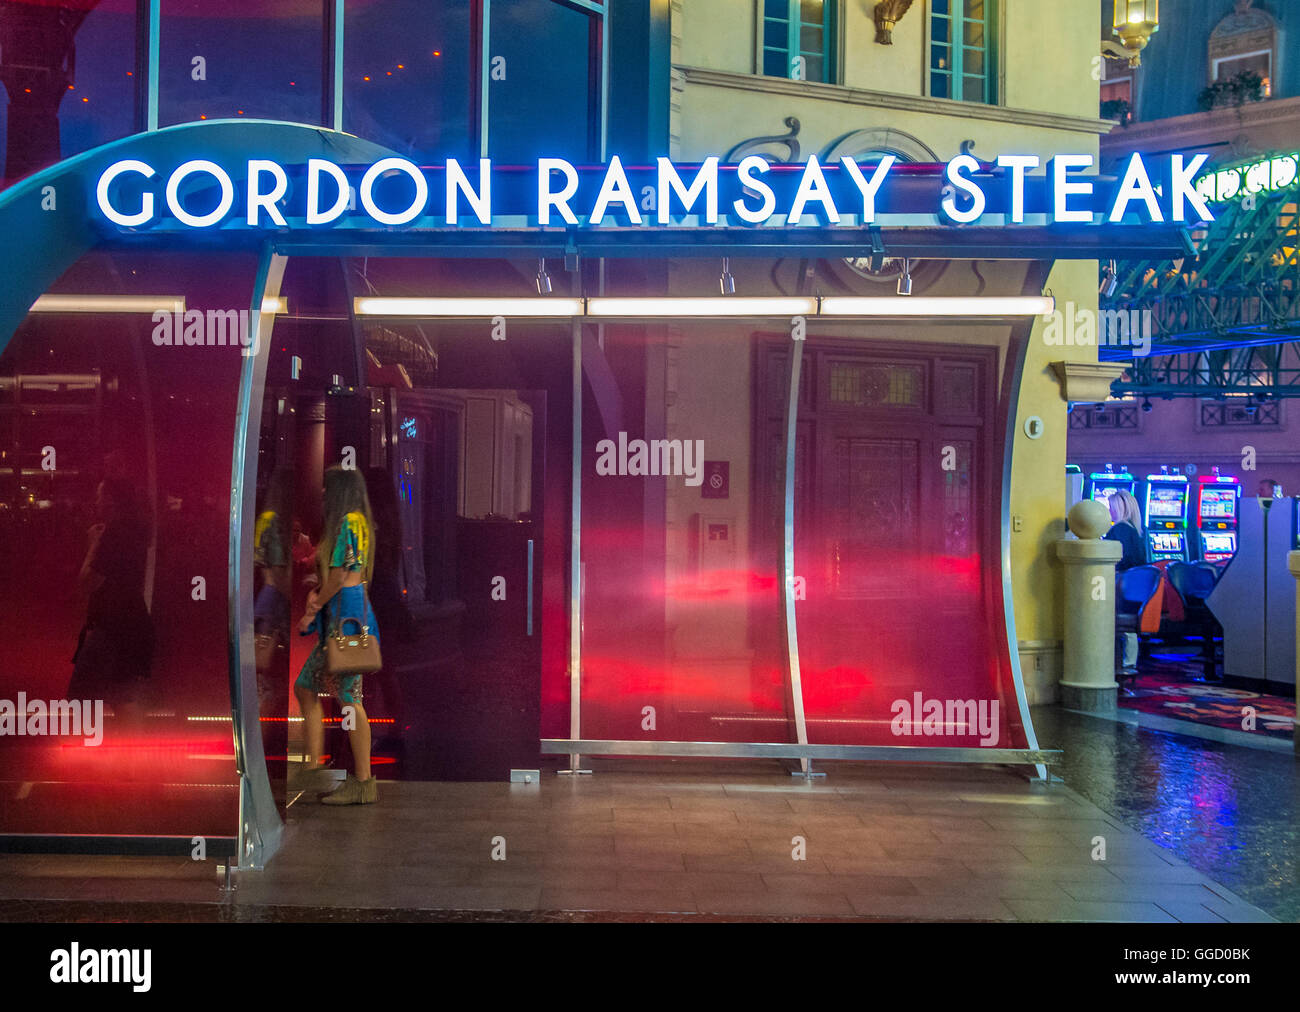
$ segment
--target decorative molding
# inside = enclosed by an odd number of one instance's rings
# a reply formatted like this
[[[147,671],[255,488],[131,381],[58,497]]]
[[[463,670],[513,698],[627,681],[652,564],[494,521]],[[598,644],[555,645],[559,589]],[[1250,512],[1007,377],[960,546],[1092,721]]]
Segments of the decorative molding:
[[[1111,383],[1120,378],[1128,367],[1127,363],[1096,363],[1065,361],[1051,362],[1051,368],[1056,374],[1061,387],[1062,400],[1072,403],[1104,403],[1111,395],[1110,389]]]
[[[1238,137],[1246,130],[1280,124],[1293,124],[1300,134],[1300,96],[1282,99],[1269,99],[1235,108],[1230,107],[1155,120],[1137,122],[1101,140],[1103,158],[1117,151],[1139,150],[1151,142],[1158,142],[1171,149],[1202,143],[1225,134],[1230,138]],[[1119,143],[1108,144],[1108,140]]]
[[[694,67],[684,66],[678,68],[683,74],[687,84],[834,102],[840,105],[852,105],[964,119],[983,120],[1078,133],[1105,135],[1118,125],[1114,121],[1058,114],[915,95],[866,90],[840,85],[803,81]]]

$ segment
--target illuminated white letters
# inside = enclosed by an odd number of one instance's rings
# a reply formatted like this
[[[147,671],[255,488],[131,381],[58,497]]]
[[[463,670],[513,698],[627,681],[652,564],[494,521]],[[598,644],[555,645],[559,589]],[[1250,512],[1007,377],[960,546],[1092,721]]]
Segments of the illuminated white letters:
[[[477,193],[471,188],[468,178],[456,159],[448,159],[446,163],[446,187],[445,191],[446,213],[446,223],[450,225],[459,223],[458,207],[459,195],[464,194],[479,223],[485,225],[491,225],[491,161],[485,158],[479,160],[479,184]]]
[[[1153,188],[1140,154],[1134,153],[1130,159],[1121,183],[1116,193],[1116,198],[1108,219],[1113,223],[1121,221],[1126,213],[1129,202],[1135,199],[1142,199],[1146,204],[1150,219],[1155,222],[1163,222],[1163,216]]]
[[[206,160],[192,160],[181,165],[172,174],[167,183],[166,192],[167,205],[173,216],[183,223],[195,228],[204,228],[219,222],[229,211],[234,201],[234,186],[229,174],[217,164]],[[221,191],[221,196],[216,207],[209,214],[199,215],[190,214],[179,200],[179,189],[184,180],[191,175],[200,172],[208,173],[216,180]]]
[[[288,186],[288,180],[285,171],[278,163],[268,160],[250,160],[248,164],[247,185],[247,206],[246,221],[249,226],[256,228],[259,224],[259,211],[264,210],[274,223],[284,228],[287,224],[276,203],[285,197]],[[271,193],[264,194],[260,191],[259,178],[263,172],[271,174],[276,179]]]
[[[859,226],[875,223],[880,205],[909,220],[926,220],[936,214],[957,225],[981,221],[994,201],[1002,223],[1024,224],[1029,216],[1065,224],[1213,221],[1208,199],[1225,199],[1214,180],[1195,182],[1209,156],[1175,154],[1159,163],[1131,154],[1117,186],[1083,173],[1097,165],[1093,154],[1061,154],[1046,161],[1045,174],[1028,178],[1042,163],[1037,155],[997,155],[995,176],[988,163],[963,153],[941,166],[909,166],[907,184],[891,190],[897,157],[883,154],[869,169],[848,156],[826,167],[813,155],[804,165],[783,167],[784,187],[772,182],[772,162],[757,154],[747,156],[724,175],[718,157],[710,156],[688,173],[665,157],[654,166],[631,168],[613,156],[597,180],[597,171],[555,157],[537,160],[536,207],[520,206],[517,188],[510,187],[509,216],[534,215],[538,226],[630,226],[763,225],[784,211],[783,225]],[[346,220],[350,226],[428,226],[430,185],[442,185],[445,202],[437,208],[448,228],[470,223],[490,227],[501,222],[493,203],[493,163],[479,158],[476,180],[469,166],[449,157],[443,164],[441,182],[406,157],[389,156],[366,166],[342,166],[325,158],[308,158],[304,167],[256,157],[234,170],[203,159],[186,160],[165,176],[145,161],[125,159],[107,165],[95,183],[95,203],[101,220],[124,229],[155,225],[166,230],[226,228],[277,229],[326,226]],[[1255,178],[1252,193],[1268,188]],[[843,219],[838,203],[853,211]]]
[[[829,222],[838,225],[840,218],[820,165],[815,156],[810,156],[802,174],[800,181],[787,221],[791,225],[800,225],[806,205],[810,201],[821,203]]]
[[[590,219],[591,225],[600,225],[603,221],[610,202],[622,204],[632,224],[642,224],[642,218],[636,203],[635,197],[618,156],[614,156],[606,173]]]
[[[1207,205],[1192,185],[1192,180],[1208,158],[1207,154],[1196,154],[1188,165],[1184,166],[1184,160],[1182,154],[1174,154],[1171,159],[1171,173],[1172,207],[1171,220],[1179,223],[1187,221],[1184,201],[1190,201],[1194,206],[1198,221],[1210,222],[1216,220]]]
[[[865,179],[861,169],[853,159],[846,157],[841,158],[841,163],[862,195],[863,201],[862,223],[870,223],[875,221],[875,199],[890,170],[897,160],[894,155],[886,155],[881,160],[869,181]]]
[[[149,179],[155,175],[155,170],[145,162],[127,159],[117,162],[109,166],[100,177],[96,189],[97,203],[101,212],[113,223],[123,227],[134,227],[144,224],[152,219],[154,214],[154,195],[147,191],[142,195],[141,211],[134,214],[123,213],[115,208],[109,200],[109,189],[114,180],[120,175],[127,172],[135,172]]]
[[[705,220],[708,225],[716,224],[718,220],[718,171],[719,159],[712,155],[702,163],[692,184],[687,188],[669,159],[660,156],[657,161],[658,169],[657,185],[658,195],[657,219],[660,224],[668,224],[670,219],[671,194],[675,192],[682,204],[684,213],[689,213],[702,191],[705,196]]]
[[[770,169],[770,163],[760,155],[751,155],[744,158],[738,165],[737,176],[746,195],[759,196],[763,202],[757,210],[750,209],[742,197],[734,201],[733,208],[738,218],[750,224],[760,224],[770,219],[775,207],[775,194],[767,184],[754,176],[756,172],[767,173]]]
[[[1011,196],[1012,200],[1011,219],[1013,223],[1021,223],[1025,222],[1024,197],[1024,185],[1025,175],[1028,170],[1037,168],[1040,162],[1037,155],[1000,155],[997,160],[998,167],[1011,168]]]
[[[1049,163],[1049,174],[1052,180],[1053,198],[1053,218],[1058,222],[1090,223],[1093,219],[1093,212],[1086,209],[1070,210],[1067,205],[1068,196],[1092,194],[1094,185],[1090,182],[1070,183],[1066,176],[1072,169],[1082,169],[1091,167],[1094,161],[1093,156],[1086,154],[1066,154],[1054,157]]]
[[[945,177],[952,186],[969,194],[972,200],[970,208],[964,211],[958,208],[955,193],[944,197],[941,203],[942,210],[948,218],[957,223],[968,223],[976,220],[983,215],[986,205],[986,198],[980,186],[962,174],[979,171],[980,163],[973,156],[962,154],[951,160],[946,166]]]
[[[570,208],[568,202],[576,193],[579,183],[577,172],[573,165],[564,159],[552,158],[541,158],[538,163],[538,220],[541,225],[550,225],[552,206],[556,209],[567,224],[576,225],[578,220]],[[550,191],[552,171],[561,171],[565,178],[564,188],[557,194]]]
[[[347,178],[342,169],[333,163],[325,160],[312,158],[308,162],[308,176],[306,218],[306,224],[311,225],[326,224],[337,220],[343,213],[349,203],[350,190]],[[335,202],[327,211],[320,211],[320,182],[322,173],[330,175],[336,183],[338,193]]]
[[[428,201],[429,189],[427,180],[419,168],[407,159],[399,157],[388,157],[378,161],[368,168],[362,178],[359,192],[362,205],[371,217],[382,224],[393,225],[405,224],[420,216]],[[404,173],[410,177],[415,185],[415,195],[411,204],[403,211],[392,213],[380,209],[374,202],[373,189],[376,182],[384,175],[394,170]]]

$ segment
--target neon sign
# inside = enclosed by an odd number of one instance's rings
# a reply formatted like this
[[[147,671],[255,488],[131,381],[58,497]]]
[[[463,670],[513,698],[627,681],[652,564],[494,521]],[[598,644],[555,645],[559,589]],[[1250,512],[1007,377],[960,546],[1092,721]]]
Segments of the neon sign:
[[[1249,195],[1265,193],[1287,188],[1295,183],[1300,173],[1300,152],[1293,152],[1221,169],[1203,176],[1197,183],[1197,191],[1206,202],[1222,202]]]
[[[1091,175],[1097,159],[1091,154],[1060,154],[1044,162],[1036,155],[1002,155],[987,163],[965,153],[942,165],[898,164],[892,155],[867,164],[843,157],[836,163],[774,164],[755,154],[726,167],[715,157],[687,166],[660,157],[653,166],[625,166],[617,156],[602,166],[578,166],[559,158],[540,158],[533,168],[494,167],[488,158],[474,165],[452,159],[425,167],[394,155],[365,166],[341,165],[316,157],[297,167],[257,158],[232,168],[196,158],[163,169],[133,158],[112,163],[97,178],[93,204],[106,222],[123,230],[284,229],[348,226],[393,228],[803,226],[858,227],[897,215],[934,215],[942,224],[1009,224],[1194,223],[1214,220],[1205,195],[1192,183],[1208,156],[1174,154],[1158,161],[1134,153],[1118,180]]]

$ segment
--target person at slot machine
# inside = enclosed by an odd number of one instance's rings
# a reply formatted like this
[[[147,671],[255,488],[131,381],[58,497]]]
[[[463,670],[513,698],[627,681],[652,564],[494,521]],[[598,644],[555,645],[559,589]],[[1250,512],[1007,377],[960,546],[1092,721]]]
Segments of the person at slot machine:
[[[1279,482],[1269,479],[1264,479],[1260,481],[1258,488],[1258,497],[1262,499],[1276,499],[1283,497],[1282,487]]]
[[[1128,491],[1119,491],[1109,497],[1108,504],[1113,524],[1103,539],[1116,541],[1121,544],[1123,553],[1116,565],[1116,572],[1120,573],[1146,563],[1144,537],[1140,507],[1135,497]],[[1116,633],[1116,645],[1122,668],[1131,669],[1136,665],[1138,654],[1138,638],[1135,632]]]
[[[1132,492],[1120,491],[1108,497],[1108,505],[1113,524],[1103,539],[1120,542],[1123,550],[1122,558],[1116,564],[1117,573],[1146,563],[1143,528],[1140,507]]]

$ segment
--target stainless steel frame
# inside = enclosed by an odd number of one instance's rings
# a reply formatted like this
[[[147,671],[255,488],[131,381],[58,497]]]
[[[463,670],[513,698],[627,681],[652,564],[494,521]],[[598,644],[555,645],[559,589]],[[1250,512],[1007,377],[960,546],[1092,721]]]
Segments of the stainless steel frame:
[[[544,739],[540,743],[543,754],[578,754],[616,756],[740,757],[753,758],[896,761],[943,763],[1025,764],[1046,765],[1058,762],[1062,754],[1059,750],[955,747],[872,746],[764,743],[590,740]]]
[[[265,297],[278,298],[288,258],[274,254],[268,242],[261,252],[251,298],[252,342],[242,361],[233,449],[230,518],[228,606],[228,636],[234,746],[239,785],[238,869],[261,869],[280,846],[283,827],[270,786],[262,740],[253,643],[253,540],[259,439],[265,380],[275,314],[261,312]]]
[[[797,744],[807,747],[808,743],[802,688],[795,605],[794,531],[795,458],[803,340],[792,340],[789,387],[785,413],[785,446],[783,547],[781,573],[789,687],[794,715]],[[813,775],[809,755],[799,756],[801,773],[805,776]]]

